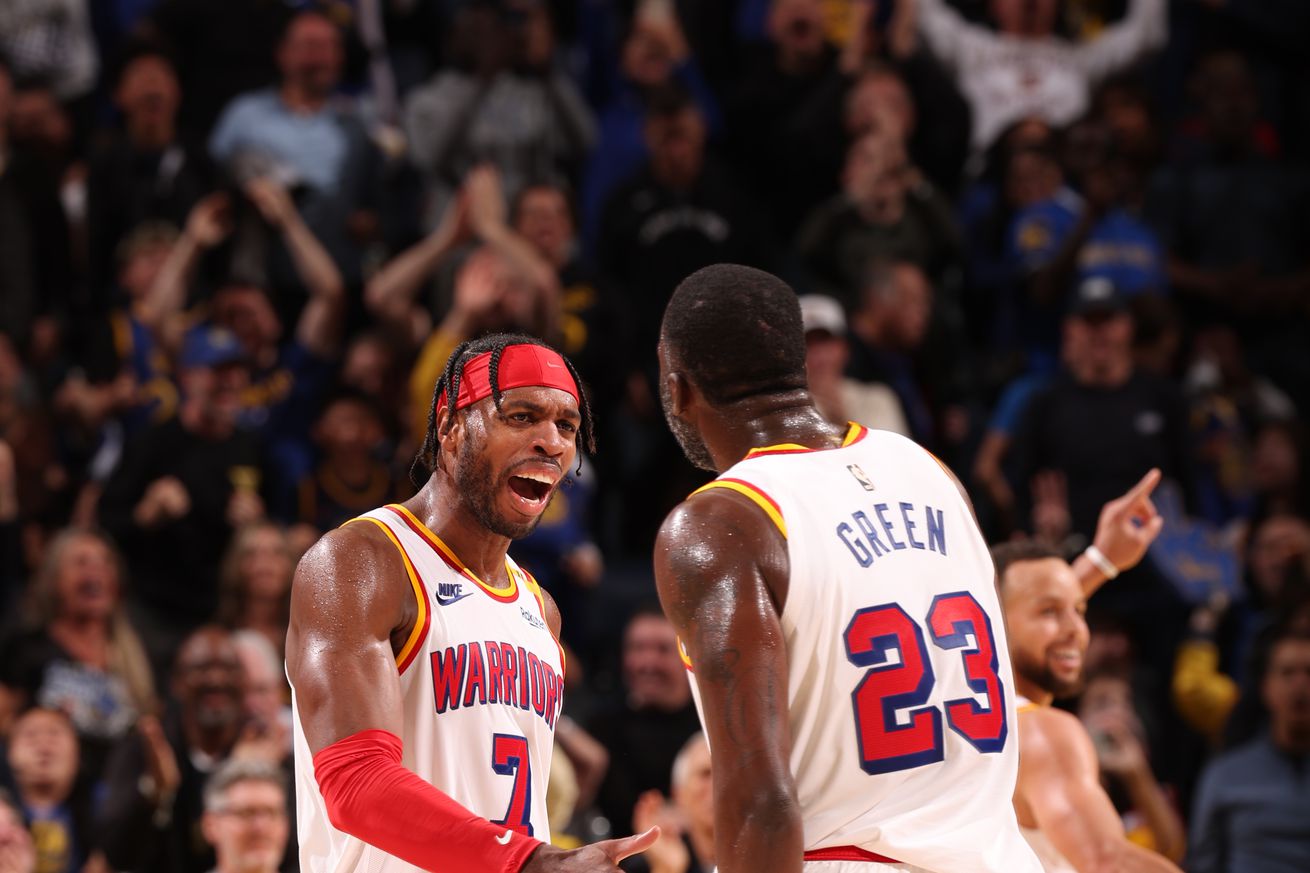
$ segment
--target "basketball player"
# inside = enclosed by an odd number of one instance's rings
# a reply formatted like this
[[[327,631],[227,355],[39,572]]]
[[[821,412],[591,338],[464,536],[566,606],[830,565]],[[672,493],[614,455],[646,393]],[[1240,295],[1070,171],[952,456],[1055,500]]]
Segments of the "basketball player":
[[[1084,615],[1089,584],[1056,551],[1032,542],[1002,545],[993,550],[1004,607],[1018,703],[1017,731],[1021,755],[1013,806],[1023,833],[1038,855],[1047,873],[1092,873],[1096,871],[1122,871],[1126,873],[1178,873],[1178,868],[1163,856],[1129,842],[1121,820],[1100,782],[1097,754],[1087,730],[1075,715],[1049,706],[1056,696],[1069,696],[1079,691],[1089,634]],[[1139,561],[1145,545],[1160,531],[1160,521],[1151,508],[1136,536],[1147,541],[1135,558],[1121,563],[1117,569],[1126,570]],[[1145,479],[1126,498],[1143,488]]]
[[[818,412],[806,387],[804,334],[796,294],[767,272],[718,264],[694,273],[676,288],[664,316],[658,352],[664,413],[689,459],[721,475],[672,510],[656,542],[656,577],[662,603],[681,636],[713,756],[716,856],[720,873],[778,873],[931,869],[940,873],[1022,873],[1041,869],[1018,830],[1012,805],[1018,754],[1009,658],[991,561],[967,501],[953,478],[931,455],[901,436],[856,425],[833,427]]]
[[[342,873],[389,873],[414,870],[591,873],[617,870],[616,861],[650,845],[657,831],[565,852],[551,847],[545,800],[553,734],[562,704],[563,652],[558,644],[559,614],[549,596],[506,555],[509,542],[533,530],[579,448],[592,446],[591,415],[572,365],[555,351],[528,337],[498,334],[458,347],[435,388],[426,438],[415,465],[428,477],[417,495],[406,503],[376,509],[322,538],[302,559],[295,576],[286,665],[293,688],[296,785],[301,869]]]

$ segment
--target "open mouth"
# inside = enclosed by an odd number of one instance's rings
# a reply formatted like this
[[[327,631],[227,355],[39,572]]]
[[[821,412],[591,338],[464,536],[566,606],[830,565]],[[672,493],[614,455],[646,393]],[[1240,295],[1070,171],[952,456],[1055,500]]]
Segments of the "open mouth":
[[[524,505],[526,511],[534,513],[544,507],[555,483],[553,478],[544,473],[527,472],[510,476],[508,482],[510,490],[520,503]]]

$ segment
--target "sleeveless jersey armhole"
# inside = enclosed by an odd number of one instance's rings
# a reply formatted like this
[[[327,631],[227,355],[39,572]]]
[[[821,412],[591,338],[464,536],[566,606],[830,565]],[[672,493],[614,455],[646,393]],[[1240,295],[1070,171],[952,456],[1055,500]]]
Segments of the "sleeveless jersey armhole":
[[[784,539],[787,539],[787,528],[779,506],[768,494],[751,483],[735,478],[720,478],[710,482],[692,492],[691,497],[711,489],[720,488],[729,490],[742,495],[750,500],[760,508],[769,518],[781,533]]]
[[[370,522],[376,525],[387,537],[395,547],[402,558],[418,608],[418,615],[413,628],[401,649],[395,656],[398,672],[402,675],[415,658],[429,630],[431,619],[426,588],[405,549],[389,526],[379,519],[365,515],[351,520],[345,524],[360,522]]]
[[[550,631],[549,624],[545,614],[544,599],[540,585],[532,574],[519,566],[519,571],[523,575],[527,588],[533,595],[537,602],[542,620],[546,623],[547,630]],[[555,643],[559,652],[561,668],[561,678],[567,673],[567,656],[561,640],[552,632],[550,632]]]

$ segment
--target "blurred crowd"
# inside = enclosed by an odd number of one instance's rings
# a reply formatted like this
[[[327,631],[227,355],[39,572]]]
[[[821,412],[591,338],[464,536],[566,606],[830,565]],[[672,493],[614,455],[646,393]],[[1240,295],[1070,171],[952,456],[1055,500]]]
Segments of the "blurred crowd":
[[[562,840],[662,822],[671,835],[641,863],[661,873],[713,868],[708,763],[672,629],[654,604],[649,557],[655,526],[705,475],[686,464],[661,417],[654,350],[664,304],[682,277],[711,262],[739,262],[778,272],[802,294],[811,387],[825,416],[907,433],[961,474],[991,542],[1032,537],[1076,555],[1089,541],[1101,505],[1159,466],[1165,531],[1146,562],[1093,597],[1087,691],[1071,705],[1089,724],[1126,825],[1198,871],[1215,870],[1259,829],[1241,821],[1241,784],[1257,773],[1302,813],[1289,838],[1310,858],[1304,747],[1248,762],[1288,718],[1310,731],[1310,669],[1270,654],[1270,641],[1310,629],[1310,260],[1310,7],[1301,0],[100,0],[8,0],[0,5],[0,738],[0,873],[294,871],[294,828],[288,820],[289,708],[282,659],[295,561],[324,530],[415,490],[408,474],[446,358],[460,341],[501,329],[547,338],[576,362],[597,413],[599,445],[515,555],[559,601],[571,658],[550,804]],[[1137,832],[1132,787],[1145,777],[1164,784],[1187,835]]]

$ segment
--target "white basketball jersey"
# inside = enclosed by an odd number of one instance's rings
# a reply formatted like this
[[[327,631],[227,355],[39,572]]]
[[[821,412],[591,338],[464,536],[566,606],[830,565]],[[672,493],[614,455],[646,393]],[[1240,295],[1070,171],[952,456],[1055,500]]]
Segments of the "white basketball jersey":
[[[475,814],[548,843],[550,834],[545,800],[555,724],[561,710],[564,668],[562,652],[545,622],[543,604],[535,580],[507,559],[510,583],[505,589],[490,588],[467,569],[447,546],[401,505],[391,505],[371,512],[351,523],[378,525],[402,555],[419,610],[415,628],[396,658],[403,701],[403,764]],[[301,870],[310,873],[406,873],[419,869],[331,826],[314,774],[312,757],[295,709],[294,728],[297,818]]]
[[[802,813],[806,851],[851,846],[903,863],[946,873],[1041,871],[1020,833],[1012,806],[1019,756],[1012,675],[990,554],[965,501],[935,458],[905,437],[852,425],[840,449],[816,450],[787,445],[756,449],[705,488],[729,488],[755,501],[785,534],[790,562],[789,587],[781,619],[789,666],[788,698],[792,740],[791,765]]]

